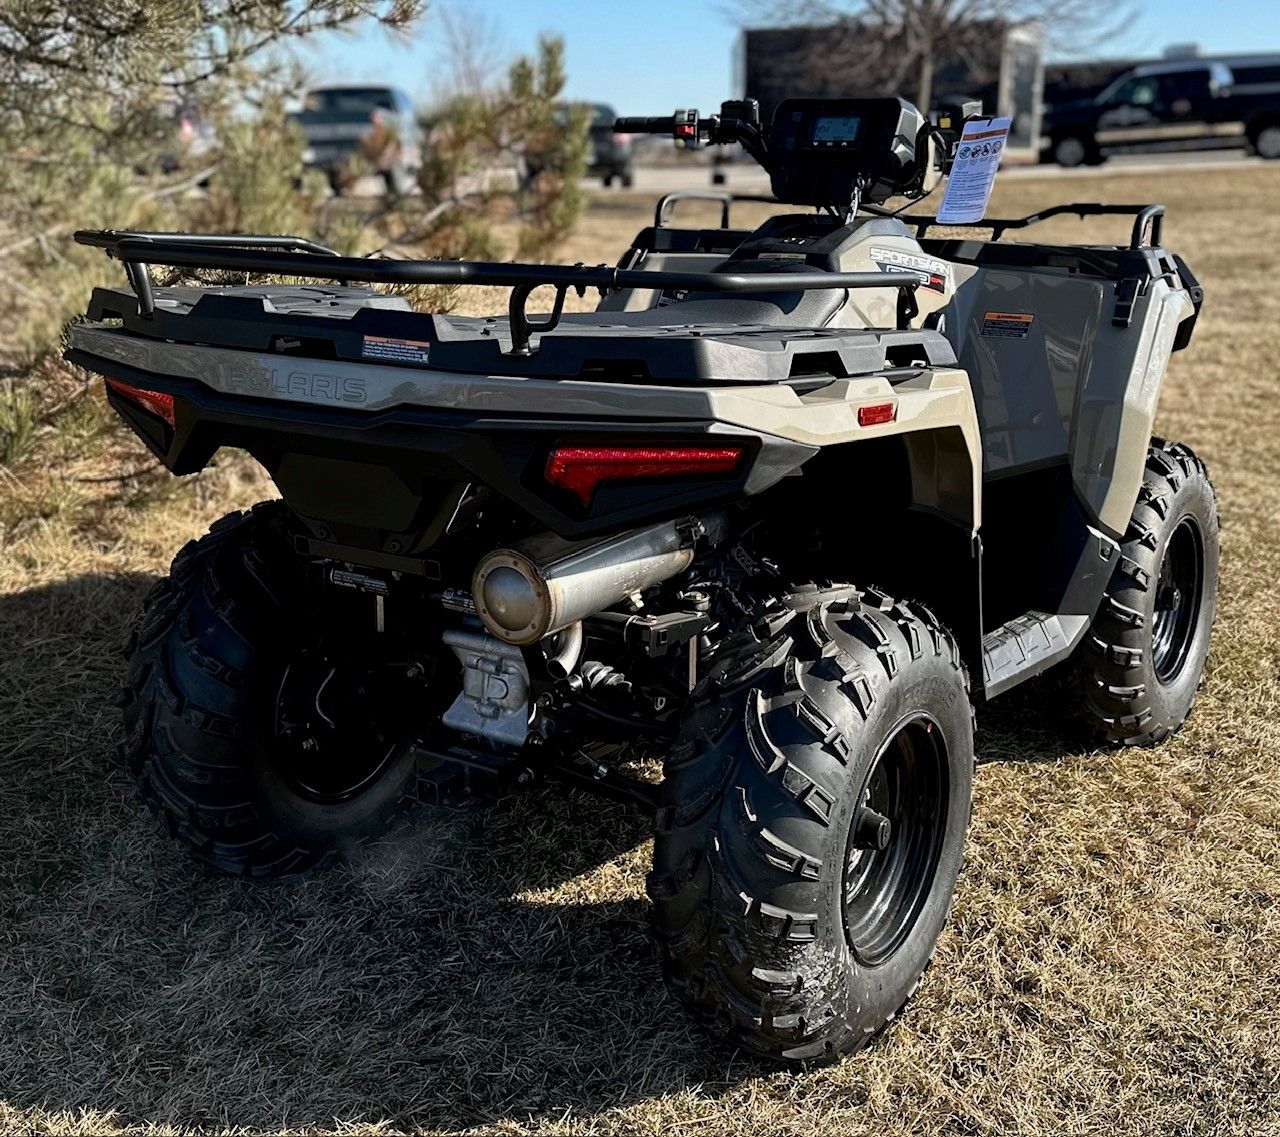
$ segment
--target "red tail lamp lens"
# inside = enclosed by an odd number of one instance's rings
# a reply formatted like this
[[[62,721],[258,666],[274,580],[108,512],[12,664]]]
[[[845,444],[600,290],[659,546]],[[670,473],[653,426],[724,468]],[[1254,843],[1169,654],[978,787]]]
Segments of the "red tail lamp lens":
[[[857,418],[859,426],[870,426],[893,422],[896,417],[896,404],[892,402],[865,405],[858,407]]]
[[[112,391],[162,419],[172,428],[175,426],[175,414],[174,395],[140,388],[115,379],[108,378],[104,381]]]
[[[571,493],[584,505],[589,505],[597,486],[604,482],[690,475],[729,474],[737,469],[743,452],[740,446],[698,447],[671,446],[616,447],[609,446],[558,447],[552,453],[546,466],[546,477],[549,483]]]

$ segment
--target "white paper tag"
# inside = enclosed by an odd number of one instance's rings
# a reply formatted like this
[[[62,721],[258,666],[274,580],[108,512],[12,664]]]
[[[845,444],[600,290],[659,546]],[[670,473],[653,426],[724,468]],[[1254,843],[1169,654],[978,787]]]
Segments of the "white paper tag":
[[[992,190],[1011,124],[1009,117],[967,122],[959,142],[942,203],[936,216],[939,224],[964,224],[980,221],[984,216]]]

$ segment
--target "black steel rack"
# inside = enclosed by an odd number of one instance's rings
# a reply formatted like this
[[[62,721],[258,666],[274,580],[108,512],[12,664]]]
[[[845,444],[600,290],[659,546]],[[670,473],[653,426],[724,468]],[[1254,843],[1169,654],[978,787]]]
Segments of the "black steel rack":
[[[74,237],[78,243],[101,248],[123,264],[143,318],[155,312],[155,297],[149,269],[152,265],[198,269],[215,269],[361,283],[498,286],[511,288],[509,312],[513,354],[530,354],[529,333],[551,331],[559,321],[569,288],[581,295],[589,288],[605,291],[623,288],[728,293],[790,292],[842,288],[895,288],[906,297],[921,284],[918,275],[908,273],[799,271],[793,272],[708,273],[639,270],[599,266],[343,257],[329,248],[296,236],[238,234],[208,235],[123,230],[79,230]],[[534,323],[526,314],[527,299],[540,285],[555,288],[554,306],[546,319]]]

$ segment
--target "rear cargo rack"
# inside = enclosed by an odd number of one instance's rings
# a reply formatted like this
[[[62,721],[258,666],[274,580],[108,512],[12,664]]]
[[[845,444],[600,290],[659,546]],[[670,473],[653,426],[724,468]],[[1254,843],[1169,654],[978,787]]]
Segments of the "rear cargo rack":
[[[600,266],[342,257],[333,250],[296,236],[208,235],[120,230],[79,230],[74,237],[78,243],[100,248],[123,264],[142,317],[150,318],[156,309],[150,265],[284,275],[343,282],[491,286],[510,287],[509,313],[513,355],[531,354],[530,333],[551,331],[559,323],[568,289],[582,295],[588,287],[605,291],[624,288],[729,293],[789,292],[846,288],[895,288],[905,301],[899,304],[900,323],[914,313],[913,291],[922,283],[917,275],[903,272],[803,272],[705,273],[639,270]],[[528,298],[536,288],[546,285],[555,288],[554,308],[545,320],[534,322],[525,314]]]

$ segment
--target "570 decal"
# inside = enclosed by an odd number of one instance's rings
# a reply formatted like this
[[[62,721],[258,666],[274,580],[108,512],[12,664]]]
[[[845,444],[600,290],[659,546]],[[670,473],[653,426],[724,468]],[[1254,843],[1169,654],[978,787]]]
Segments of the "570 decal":
[[[869,251],[871,258],[881,272],[907,272],[915,274],[920,280],[921,287],[940,293],[948,291],[951,283],[950,266],[944,261],[922,254],[899,249],[873,246]]]

